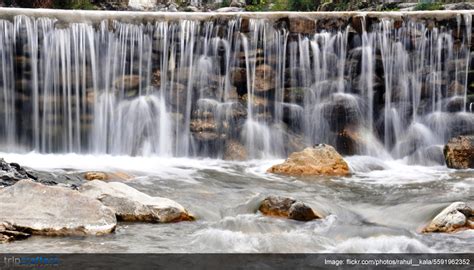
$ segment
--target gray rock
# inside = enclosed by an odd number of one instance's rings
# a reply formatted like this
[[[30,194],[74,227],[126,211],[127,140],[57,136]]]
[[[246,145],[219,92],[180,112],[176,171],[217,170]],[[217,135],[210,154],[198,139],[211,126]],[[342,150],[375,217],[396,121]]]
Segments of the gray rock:
[[[14,185],[0,190],[0,222],[6,222],[18,230],[32,234],[51,235],[99,235],[113,232],[116,226],[116,219],[114,211],[100,203],[99,201],[83,195],[76,191],[67,188],[55,186],[48,186],[37,183],[30,180],[20,180]]]
[[[463,202],[454,202],[439,213],[423,231],[424,232],[454,232],[461,229],[466,228],[472,228],[472,224],[473,212],[471,208],[467,204]]]
[[[97,180],[93,180],[81,186],[79,190],[82,194],[90,198],[96,199],[114,210],[119,220],[130,221],[161,222],[160,223],[184,221],[189,221],[194,219],[181,205],[174,201],[166,198],[156,197],[152,197],[133,188],[125,184],[117,182],[105,182]]]
[[[241,12],[245,10],[243,8],[233,7],[223,7],[225,8],[220,8],[214,11],[219,12]]]

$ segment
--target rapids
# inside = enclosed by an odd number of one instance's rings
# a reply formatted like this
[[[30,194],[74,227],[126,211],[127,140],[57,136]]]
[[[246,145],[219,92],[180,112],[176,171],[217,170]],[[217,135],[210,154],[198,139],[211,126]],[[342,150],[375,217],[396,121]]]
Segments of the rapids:
[[[444,207],[454,200],[473,201],[474,175],[472,170],[457,171],[448,169],[444,166],[411,166],[400,160],[392,161],[376,160],[367,156],[356,156],[347,158],[354,175],[347,177],[304,179],[278,176],[264,173],[270,166],[283,160],[252,160],[244,162],[236,162],[208,159],[82,155],[70,154],[64,155],[16,154],[0,153],[6,159],[33,168],[59,174],[66,174],[84,170],[124,171],[137,177],[126,183],[148,194],[168,197],[180,203],[199,218],[196,222],[186,222],[167,224],[120,223],[115,234],[96,237],[48,237],[34,236],[27,240],[0,246],[0,252],[166,252],[295,252],[398,252],[471,252],[474,248],[474,235],[471,230],[452,234],[422,234],[418,231]],[[327,215],[325,219],[305,223],[289,220],[265,217],[255,212],[259,203],[265,196],[272,194],[289,196],[305,202]]]

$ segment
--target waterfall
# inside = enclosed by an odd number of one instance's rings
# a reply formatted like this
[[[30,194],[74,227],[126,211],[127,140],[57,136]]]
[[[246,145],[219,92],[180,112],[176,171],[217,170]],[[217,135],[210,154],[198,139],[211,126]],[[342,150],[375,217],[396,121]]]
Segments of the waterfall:
[[[323,26],[313,18],[280,19],[269,16],[256,19],[234,15],[206,20],[181,17],[134,22],[108,19],[95,23],[77,21],[66,23],[54,17],[20,15],[0,20],[0,151],[17,152],[34,151],[46,153],[98,153],[122,155],[194,156],[223,158],[237,145],[250,158],[283,157],[306,146],[321,143],[333,144],[341,153],[348,155],[361,154],[389,158],[407,158],[416,163],[425,163],[424,159],[440,153],[442,144],[454,135],[474,133],[472,62],[472,12],[459,12],[455,18],[456,24],[443,25],[409,18],[399,22],[389,16],[375,20],[364,13],[352,18],[352,23]]]

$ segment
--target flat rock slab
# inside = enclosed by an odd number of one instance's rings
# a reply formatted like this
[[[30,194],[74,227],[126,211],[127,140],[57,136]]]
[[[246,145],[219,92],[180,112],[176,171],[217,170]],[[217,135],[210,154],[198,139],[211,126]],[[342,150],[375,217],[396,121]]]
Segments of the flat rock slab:
[[[37,183],[30,180],[20,180],[14,185],[0,190],[0,222],[5,222],[11,225],[16,230],[33,234],[48,235],[97,235],[106,234],[114,231],[117,223],[114,211],[101,203],[97,200],[81,194],[77,191],[62,187],[54,186],[48,186]]]
[[[186,210],[183,206],[172,200],[166,198],[156,197],[152,197],[125,184],[118,182],[105,182],[97,180],[93,180],[83,185],[78,189],[82,194],[91,198],[99,200],[105,205],[113,209],[116,213],[118,219],[125,221],[133,221],[156,222],[162,223],[184,221],[190,221],[194,219]]]
[[[315,219],[319,219],[322,217],[315,213],[313,209],[302,202],[300,202],[292,198],[283,197],[279,196],[269,196],[263,200],[258,210],[263,214],[269,216],[286,218],[301,221],[310,221]]]
[[[466,203],[462,202],[454,202],[439,213],[423,231],[424,233],[431,232],[454,232],[467,229],[474,229],[474,213],[472,209]]]
[[[276,165],[270,168],[267,172],[278,174],[297,176],[314,176],[318,175],[339,176],[344,176],[350,174],[349,166],[339,153],[330,145],[321,144],[313,147],[309,147],[300,152],[293,152],[284,163]]]

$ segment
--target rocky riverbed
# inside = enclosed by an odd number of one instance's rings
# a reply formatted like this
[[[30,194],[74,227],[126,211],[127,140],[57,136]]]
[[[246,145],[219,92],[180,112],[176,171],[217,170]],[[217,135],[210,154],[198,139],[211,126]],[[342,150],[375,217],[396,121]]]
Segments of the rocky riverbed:
[[[473,169],[461,170],[448,169],[444,166],[411,166],[400,160],[384,160],[363,156],[345,157],[352,174],[348,176],[318,176],[312,178],[271,174],[266,172],[272,165],[279,164],[284,160],[265,160],[238,162],[208,159],[160,158],[67,155],[11,154],[1,154],[6,160],[16,162],[37,172],[45,172],[57,175],[78,175],[82,177],[86,171],[126,172],[134,177],[121,182],[149,195],[168,198],[178,202],[196,217],[196,221],[164,224],[119,222],[114,233],[100,236],[78,236],[50,237],[34,235],[27,239],[0,245],[0,251],[35,252],[433,252],[468,252],[474,248],[473,230],[463,230],[453,233],[422,233],[423,229],[446,207],[457,201],[472,203],[474,186]],[[300,221],[279,217],[265,216],[259,211],[265,198],[272,195],[290,198],[290,207],[295,203],[307,205],[320,217],[309,221]],[[88,181],[82,179],[81,183],[93,183]]]

